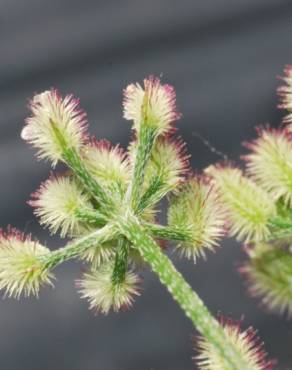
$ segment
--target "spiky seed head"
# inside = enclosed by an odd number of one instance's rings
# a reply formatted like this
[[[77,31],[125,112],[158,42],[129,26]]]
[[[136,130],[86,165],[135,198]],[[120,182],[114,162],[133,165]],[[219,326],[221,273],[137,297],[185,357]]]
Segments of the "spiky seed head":
[[[52,175],[48,180],[44,182],[36,192],[32,194],[32,198],[29,202],[35,209],[35,213],[40,219],[40,223],[49,228],[53,235],[59,230],[61,237],[76,235],[80,234],[86,230],[86,226],[84,222],[82,222],[78,216],[78,212],[81,211],[91,210],[92,206],[89,200],[89,195],[85,193],[78,182],[72,176],[56,176]]]
[[[263,348],[263,344],[258,337],[256,332],[251,326],[246,330],[241,330],[241,321],[237,322],[230,319],[221,318],[220,322],[226,334],[233,345],[241,355],[243,359],[248,365],[248,370],[272,370],[274,367],[275,361],[269,360],[266,353]],[[211,343],[201,336],[196,343],[197,345],[198,354],[194,359],[198,366],[198,369],[203,370],[231,370],[231,368],[226,367],[224,359],[218,352],[218,349]]]
[[[80,255],[80,258],[91,266],[94,270],[98,268],[103,264],[109,263],[110,261],[114,261],[117,249],[117,241],[111,241],[101,244],[93,245]],[[131,247],[129,250],[129,262],[134,266],[138,268],[144,267],[145,263],[141,256],[135,247]]]
[[[288,115],[284,118],[284,122],[289,124],[292,123],[292,66],[287,66],[284,70],[284,77],[282,78],[285,84],[283,85],[278,88],[278,94],[280,98],[279,108],[280,108],[284,109],[288,111]],[[290,133],[292,130],[291,124],[287,126],[287,128]]]
[[[9,228],[7,232],[0,230],[0,289],[5,290],[5,294],[10,297],[19,298],[21,295],[28,296],[32,295],[37,296],[42,285],[52,285],[53,276],[44,266],[41,258],[46,256],[50,251],[36,241],[31,240],[30,236],[25,236],[15,229]]]
[[[186,150],[185,143],[181,140],[174,140],[167,138],[159,138],[154,145],[150,160],[147,168],[145,177],[148,181],[154,178],[160,178],[162,182],[172,190],[176,188],[185,178],[185,176],[189,171],[189,158],[190,156],[186,154]]]
[[[92,140],[84,149],[84,160],[88,169],[94,178],[107,189],[120,192],[123,195],[130,180],[131,175],[129,162],[127,156],[120,146],[113,146],[108,140],[99,140],[101,141]]]
[[[123,103],[124,107],[124,118],[133,121],[133,128],[138,132],[139,132],[141,125],[147,125],[154,128],[159,135],[162,135],[170,131],[174,122],[180,118],[180,114],[177,112],[176,105],[176,97],[175,92],[172,86],[166,84],[162,84],[159,78],[151,76],[144,80],[144,88],[138,83],[129,85],[124,91],[124,99]]]
[[[187,236],[189,236],[190,240],[180,243],[177,248],[185,257],[195,259],[200,255],[205,256],[205,251],[214,249],[218,242],[225,232],[225,214],[221,205],[218,200],[218,195],[213,185],[205,178],[197,176],[193,178],[184,185],[179,193],[171,198],[168,214],[168,222],[173,228],[177,228],[181,230],[185,230]]]
[[[252,296],[260,298],[263,305],[269,310],[273,312],[278,312],[282,314],[286,314],[288,317],[292,317],[292,282],[291,278],[292,274],[292,257],[291,253],[283,248],[278,248],[267,243],[259,243],[257,244],[246,248],[249,259],[240,267],[240,271],[246,279],[248,290]]]
[[[29,107],[31,111],[31,116],[26,119],[26,124],[21,133],[21,137],[26,141],[33,145],[38,151],[38,156],[40,159],[51,160],[54,167],[58,161],[63,159],[64,149],[74,148],[78,153],[87,137],[86,131],[87,125],[86,114],[80,109],[78,100],[71,95],[68,95],[63,99],[57,90],[51,89],[35,96],[31,101]]]
[[[131,271],[126,271],[125,280],[117,285],[113,283],[112,279],[114,264],[112,263],[102,265],[97,269],[85,274],[82,279],[77,281],[77,285],[81,294],[81,297],[88,300],[90,308],[96,311],[107,315],[111,309],[116,312],[125,307],[131,307],[135,296],[139,295],[138,285],[139,283],[139,277]]]
[[[129,258],[129,264],[135,269],[140,270],[144,270],[147,268],[147,264],[137,249],[136,247],[130,246],[129,251],[128,260]]]
[[[276,207],[270,195],[265,190],[261,188],[250,179],[244,176],[241,170],[227,165],[223,166],[211,166],[206,169],[206,173],[213,177],[214,184],[218,190],[222,202],[225,207],[228,219],[230,222],[230,232],[231,236],[236,236],[238,240],[244,240],[245,242],[254,241],[261,241],[266,239],[270,233],[268,226],[269,221],[276,213]]]
[[[292,206],[292,142],[285,131],[266,128],[259,130],[259,137],[253,141],[244,145],[251,150],[251,153],[243,157],[246,161],[247,165],[247,171],[256,182],[264,189],[276,200],[283,198],[284,203],[288,206]]]
[[[116,252],[116,243],[112,242],[106,242],[106,243],[95,245],[94,244],[84,252],[80,255],[80,258],[91,265],[93,269],[97,269],[100,265],[108,262],[111,260],[113,260]]]

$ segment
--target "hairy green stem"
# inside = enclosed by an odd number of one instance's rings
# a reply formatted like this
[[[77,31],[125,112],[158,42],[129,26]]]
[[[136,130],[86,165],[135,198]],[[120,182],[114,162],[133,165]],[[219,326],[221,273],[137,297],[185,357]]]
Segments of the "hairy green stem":
[[[79,155],[76,151],[65,138],[60,131],[57,123],[51,120],[51,126],[53,130],[55,137],[62,149],[63,153],[63,160],[72,170],[80,180],[89,192],[100,204],[104,204],[109,205],[112,203],[106,192],[92,177],[88,171]]]
[[[148,232],[154,237],[160,238],[163,239],[176,241],[183,242],[192,242],[192,238],[191,234],[188,230],[176,228],[168,226],[162,226],[158,224],[146,223],[142,224],[146,227]]]
[[[94,209],[85,208],[83,209],[78,209],[75,211],[75,215],[77,219],[84,223],[97,227],[99,227],[103,226],[107,223],[108,219],[104,215],[104,214]]]
[[[169,191],[169,188],[161,178],[161,177],[158,176],[153,179],[152,180],[148,188],[140,199],[137,209],[137,212],[141,214],[146,208],[149,208],[160,201]]]
[[[114,207],[113,201],[107,193],[102,187],[91,175],[84,164],[82,160],[78,154],[74,149],[68,148],[64,152],[64,158],[66,163],[72,170],[80,180],[85,187],[88,191],[96,200],[100,205],[106,214],[110,214],[111,211]]]
[[[292,241],[292,229],[288,230],[281,230],[273,231],[270,235],[266,240],[263,241],[267,242],[274,242],[284,240],[288,243]]]
[[[290,219],[285,219],[278,217],[279,218],[274,218],[269,221],[270,226],[279,229],[292,229],[292,220]]]
[[[234,346],[232,342],[219,323],[212,315],[198,296],[184,279],[182,275],[177,270],[167,256],[163,254],[160,248],[151,237],[147,235],[147,231],[144,229],[135,216],[129,214],[126,218],[120,220],[120,229],[124,234],[138,250],[144,260],[150,265],[152,269],[158,276],[162,284],[164,284],[172,296],[177,302],[198,330],[217,350],[226,368],[234,370],[248,370],[249,367],[242,355]]]
[[[274,241],[284,239],[288,241],[288,240],[292,240],[292,219],[288,217],[279,217],[281,216],[270,219],[269,221],[270,235],[266,241]]]
[[[129,189],[130,191],[128,195],[130,199],[132,207],[135,211],[137,209],[140,197],[141,189],[144,181],[145,169],[146,166],[150,157],[152,148],[155,141],[156,135],[156,130],[146,124],[142,124],[138,135],[138,143],[135,156],[134,168],[132,180]]]
[[[112,281],[114,285],[117,285],[125,280],[125,277],[127,269],[128,263],[129,243],[127,239],[123,237],[120,237],[118,241],[118,246],[115,261],[113,273],[112,277]]]
[[[113,224],[109,224],[104,227],[73,241],[69,243],[64,247],[56,250],[48,254],[41,257],[41,261],[45,269],[51,269],[64,262],[70,259],[78,257],[88,249],[95,245],[103,243],[113,239],[117,236],[117,232],[116,228]]]

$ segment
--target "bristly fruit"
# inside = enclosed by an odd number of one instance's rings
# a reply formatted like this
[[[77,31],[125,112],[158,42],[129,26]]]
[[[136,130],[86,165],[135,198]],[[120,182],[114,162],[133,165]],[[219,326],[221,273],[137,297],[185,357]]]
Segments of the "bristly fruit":
[[[278,200],[282,198],[284,202],[288,207],[292,207],[292,144],[291,137],[284,131],[279,129],[263,128],[258,128],[258,138],[251,142],[245,143],[245,146],[252,152],[242,157],[246,160],[247,172],[263,189],[269,193],[274,200]]]
[[[251,326],[246,330],[241,329],[242,321],[234,321],[228,318],[221,318],[220,322],[225,332],[235,346],[242,355],[248,365],[248,370],[270,370],[274,369],[275,361],[269,360],[267,355],[263,348],[263,344],[260,341],[255,330]],[[200,337],[196,342],[196,348],[199,354],[194,359],[198,366],[198,370],[231,370],[231,368],[225,366],[223,357],[219,354],[211,343]]]
[[[219,200],[217,191],[208,179],[198,176],[192,178],[183,185],[176,196],[171,197],[170,201],[170,205],[168,213],[168,224],[175,229],[176,228],[184,231],[186,235],[189,235],[189,240],[179,243],[177,247],[181,254],[189,259],[193,258],[195,261],[198,256],[205,256],[206,249],[213,250],[218,244],[218,242],[225,232],[225,212]]]
[[[77,285],[81,294],[81,297],[87,299],[89,302],[90,308],[96,311],[101,312],[104,314],[108,314],[111,309],[116,312],[123,308],[129,307],[132,305],[135,296],[139,295],[139,290],[138,285],[140,281],[139,277],[131,271],[127,271],[125,277],[124,281],[117,284],[114,283],[112,279],[113,273],[113,263],[107,263],[96,269],[84,274],[83,278],[77,281]]]
[[[29,107],[31,111],[31,116],[26,119],[26,124],[21,133],[22,138],[38,150],[38,158],[52,161],[52,165],[55,166],[57,162],[63,159],[64,151],[71,147],[79,153],[81,147],[87,139],[87,121],[85,112],[80,109],[78,100],[71,95],[68,95],[63,99],[57,90],[51,89],[35,96],[31,101]]]
[[[102,140],[98,141],[93,139],[84,147],[83,154],[85,163],[90,173],[96,181],[106,188],[113,196],[117,193],[121,199],[124,195],[130,181],[131,175],[129,160],[126,154],[119,145],[112,145],[108,140]]]
[[[245,177],[240,169],[228,165],[224,166],[218,165],[216,166],[211,166],[206,169],[206,173],[213,178],[214,184],[219,192],[220,198],[226,210],[227,216],[230,223],[230,234],[237,237],[238,240],[244,240],[244,242],[265,240],[270,235],[270,231],[268,227],[269,219],[273,217],[276,213],[276,207],[268,193],[267,193],[249,178]]]
[[[52,285],[53,275],[46,269],[41,260],[41,258],[49,254],[50,252],[47,248],[43,246],[37,241],[33,241],[30,237],[23,234],[15,229],[9,228],[6,232],[2,230],[0,232],[0,289],[4,289],[7,296],[18,298],[22,295],[27,296],[33,295],[38,296],[39,290],[42,285]]]
[[[161,84],[160,79],[151,76],[143,80],[144,86],[143,88],[139,83],[127,85],[129,86],[124,90],[124,118],[133,121],[134,125],[133,126],[138,133],[142,125],[146,125],[156,130],[158,135],[164,135],[173,129],[173,123],[181,117],[176,108],[176,95],[172,86],[165,84]]]
[[[159,138],[154,145],[150,160],[146,170],[146,179],[152,179],[157,176],[168,189],[168,191],[177,189],[181,182],[185,180],[186,175],[190,172],[189,161],[190,156],[186,152],[186,144],[180,139],[176,140],[168,138]]]
[[[247,284],[247,288],[251,295],[260,298],[262,303],[268,310],[278,312],[282,314],[287,314],[288,318],[292,316],[292,253],[282,248],[265,243],[257,243],[259,244],[248,246],[246,249],[249,259],[240,267],[240,271],[246,280]]]
[[[78,182],[71,176],[56,176],[52,175],[49,179],[42,183],[39,189],[32,194],[32,199],[28,203],[35,208],[35,214],[40,218],[40,222],[43,226],[48,227],[53,234],[60,230],[60,237],[71,236],[77,236],[89,230],[88,225],[80,220],[78,216],[78,212],[85,213],[94,209],[90,202],[90,198]]]

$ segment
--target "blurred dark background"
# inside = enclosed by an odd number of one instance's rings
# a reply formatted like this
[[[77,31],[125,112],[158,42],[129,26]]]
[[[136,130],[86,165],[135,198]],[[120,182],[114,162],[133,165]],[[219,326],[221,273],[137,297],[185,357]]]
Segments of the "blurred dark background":
[[[29,196],[48,175],[49,166],[36,161],[31,150],[20,140],[19,134],[27,114],[26,103],[33,94],[53,86],[65,93],[71,92],[79,97],[89,116],[91,133],[125,146],[129,139],[130,125],[122,119],[122,90],[127,84],[141,79],[150,74],[163,75],[163,80],[175,86],[183,117],[179,124],[179,133],[186,141],[192,156],[192,167],[199,169],[221,158],[210,151],[196,135],[201,135],[229,157],[236,158],[244,151],[241,146],[242,141],[255,136],[254,125],[268,122],[277,126],[283,113],[277,110],[276,88],[280,83],[277,79],[286,64],[292,63],[292,2],[287,0],[235,0],[174,1],[166,0],[130,1],[25,0],[0,0],[0,164],[1,172],[0,225],[12,224],[28,232],[32,232],[53,248],[63,243],[41,230],[25,202]],[[195,332],[191,324],[152,274],[145,270],[144,292],[130,312],[95,317],[88,309],[85,301],[81,301],[74,287],[74,279],[80,275],[80,264],[69,263],[56,270],[58,281],[54,290],[43,289],[40,300],[32,299],[17,301],[6,299],[0,303],[0,370],[190,370],[195,368],[190,358],[194,355],[190,338]],[[236,266],[244,257],[240,246],[232,240],[227,240],[217,254],[209,255],[207,262],[201,261],[195,266],[190,262],[173,258],[177,265],[214,314],[223,313],[238,319],[245,314],[244,327],[254,324],[272,357],[279,358],[279,369],[292,369],[292,324],[282,318],[268,314],[258,306],[258,302],[247,296],[242,282],[236,271]]]

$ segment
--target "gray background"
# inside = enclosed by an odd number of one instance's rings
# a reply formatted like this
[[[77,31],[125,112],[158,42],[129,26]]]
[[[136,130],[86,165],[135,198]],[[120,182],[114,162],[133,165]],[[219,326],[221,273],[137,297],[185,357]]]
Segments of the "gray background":
[[[122,121],[122,89],[130,82],[140,80],[149,74],[163,75],[164,80],[175,86],[183,117],[179,124],[179,134],[183,136],[192,155],[192,167],[199,169],[220,158],[211,152],[193,133],[198,133],[211,141],[214,146],[234,159],[242,152],[241,141],[255,136],[253,126],[263,123],[279,124],[282,114],[276,108],[276,87],[280,84],[276,77],[281,74],[285,64],[292,63],[292,2],[287,0],[217,0],[191,1],[149,0],[145,1],[9,0],[0,0],[0,166],[1,172],[0,225],[10,224],[34,233],[52,248],[62,244],[38,226],[26,201],[33,190],[48,176],[49,168],[46,164],[36,162],[31,151],[18,137],[27,112],[26,102],[33,94],[53,86],[59,88],[62,93],[72,92],[81,99],[82,105],[88,112],[91,133],[127,145],[130,131],[129,123]],[[0,369],[8,370],[194,370],[191,360],[193,353],[190,337],[195,332],[190,323],[151,273],[145,271],[144,291],[130,312],[105,317],[93,315],[75,291],[74,279],[80,275],[80,264],[69,263],[56,270],[58,281],[54,290],[44,289],[39,300],[31,299],[18,302],[7,299],[0,302]],[[292,369],[292,325],[284,319],[266,313],[258,307],[258,303],[247,296],[234,266],[244,257],[241,248],[233,240],[227,240],[217,254],[209,255],[207,262],[201,261],[195,266],[189,262],[174,257],[175,263],[215,315],[219,311],[237,318],[245,314],[245,326],[252,324],[257,328],[271,355],[279,359],[279,369]]]

